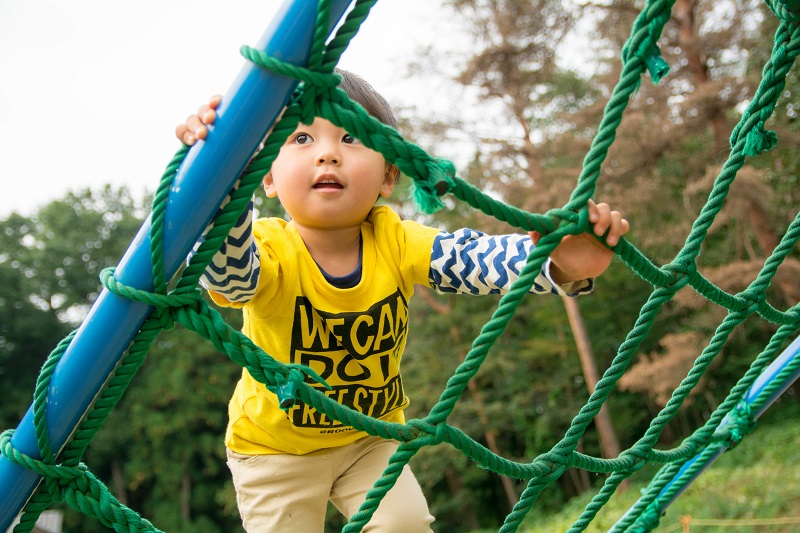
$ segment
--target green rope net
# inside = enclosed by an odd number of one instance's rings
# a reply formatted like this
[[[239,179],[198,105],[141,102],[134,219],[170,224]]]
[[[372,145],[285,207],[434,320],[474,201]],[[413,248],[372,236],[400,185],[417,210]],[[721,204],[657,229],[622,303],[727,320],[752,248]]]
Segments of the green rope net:
[[[373,435],[402,442],[358,512],[352,516],[344,532],[361,531],[410,459],[423,447],[447,442],[484,468],[528,483],[526,488],[499,531],[515,532],[543,490],[571,467],[610,475],[569,531],[583,531],[623,481],[650,462],[664,465],[632,509],[616,524],[614,531],[651,531],[657,524],[662,507],[682,486],[668,484],[690,458],[714,455],[721,447],[733,447],[754,425],[750,410],[740,403],[745,392],[800,326],[800,307],[779,311],[766,302],[765,293],[777,269],[800,238],[800,215],[794,220],[750,287],[736,295],[723,292],[698,273],[695,263],[703,241],[745,159],[775,147],[777,136],[763,127],[772,113],[800,46],[800,4],[792,0],[766,0],[780,22],[774,38],[774,46],[755,96],[731,135],[731,152],[681,250],[670,263],[657,267],[624,239],[613,249],[630,269],[654,288],[613,361],[562,439],[550,450],[527,463],[514,462],[494,454],[447,421],[450,413],[527,293],[547,257],[565,235],[584,233],[589,227],[586,208],[628,102],[646,70],[655,83],[669,70],[656,45],[675,1],[651,0],[636,20],[622,55],[622,70],[568,204],[544,214],[530,214],[491,198],[456,176],[452,163],[434,158],[370,116],[339,89],[335,64],[377,0],[359,0],[332,40],[325,44],[331,2],[321,0],[310,60],[303,69],[243,46],[244,57],[264,68],[301,81],[279,122],[245,172],[196,253],[169,292],[163,264],[162,225],[169,185],[188,149],[185,145],[168,165],[154,198],[151,233],[154,292],[145,292],[117,284],[111,269],[100,276],[107,290],[155,307],[88,414],[57,459],[52,452],[45,422],[45,402],[50,376],[75,333],[64,339],[50,356],[38,380],[34,397],[34,419],[41,461],[22,454],[10,446],[11,430],[0,435],[0,452],[15,463],[42,475],[43,481],[26,506],[15,532],[30,532],[42,511],[55,502],[62,502],[118,531],[158,531],[152,524],[116,500],[107,488],[80,462],[84,451],[134,376],[156,336],[176,322],[201,335],[273,391],[292,396],[331,418]],[[304,382],[322,380],[306,367],[279,363],[230,326],[202,299],[197,281],[253,195],[284,141],[300,121],[310,123],[316,115],[324,117],[381,153],[414,180],[416,203],[427,214],[444,207],[440,197],[447,193],[492,216],[525,231],[535,230],[544,234],[509,293],[504,296],[428,415],[403,425],[379,421],[338,404]],[[729,312],[696,362],[642,437],[615,459],[603,459],[576,452],[579,440],[626,370],[662,307],[685,285]],[[671,450],[654,450],[659,435],[708,368],[734,329],[755,313],[780,327],[706,424]],[[788,377],[800,367],[799,357],[781,373]],[[726,415],[733,416],[736,424],[719,427]],[[685,481],[695,475],[691,468],[679,478]]]

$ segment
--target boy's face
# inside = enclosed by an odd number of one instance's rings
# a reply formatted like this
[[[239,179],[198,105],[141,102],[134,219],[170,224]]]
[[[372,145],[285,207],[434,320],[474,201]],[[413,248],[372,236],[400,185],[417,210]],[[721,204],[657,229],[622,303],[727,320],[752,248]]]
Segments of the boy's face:
[[[358,225],[363,222],[379,196],[389,197],[393,189],[393,179],[387,177],[385,160],[381,154],[368,148],[329,121],[318,116],[310,126],[301,124],[287,140],[273,163],[271,171],[263,180],[268,197],[278,196],[283,206],[298,226],[317,229],[340,229]]]

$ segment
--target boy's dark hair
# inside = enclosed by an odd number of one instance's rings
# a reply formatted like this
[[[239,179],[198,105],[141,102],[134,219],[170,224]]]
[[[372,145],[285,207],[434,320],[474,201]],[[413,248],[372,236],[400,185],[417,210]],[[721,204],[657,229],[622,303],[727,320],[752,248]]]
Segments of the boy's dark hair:
[[[339,87],[353,100],[358,103],[372,116],[381,122],[393,128],[397,129],[397,122],[391,107],[389,103],[367,82],[359,76],[348,71],[340,69],[334,71],[342,77]]]
[[[336,68],[334,71],[342,77],[339,87],[354,101],[361,105],[369,114],[381,122],[397,130],[397,122],[391,107],[389,103],[367,82],[359,76],[348,71]],[[387,176],[390,176],[395,183],[399,178],[399,170],[395,165],[387,164]]]

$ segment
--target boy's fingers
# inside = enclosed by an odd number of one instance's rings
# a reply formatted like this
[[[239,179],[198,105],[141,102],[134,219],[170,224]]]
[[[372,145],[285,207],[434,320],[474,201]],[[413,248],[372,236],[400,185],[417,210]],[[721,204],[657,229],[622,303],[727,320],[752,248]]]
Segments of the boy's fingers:
[[[203,123],[209,125],[214,123],[216,119],[216,113],[213,109],[208,109],[205,113],[200,116],[201,119]]]
[[[188,129],[185,124],[180,124],[176,127],[175,132],[175,134],[177,138],[183,142],[186,142],[186,134],[188,133]]]
[[[613,212],[612,215],[611,222],[608,234],[606,240],[607,243],[612,246],[616,245],[618,241],[621,234],[622,226],[622,220],[621,215],[617,212]]]
[[[588,209],[589,221],[593,223],[598,221],[598,217],[597,204],[593,200],[589,199],[588,202]]]
[[[177,126],[175,130],[176,137],[187,145],[191,146],[199,139],[205,139],[208,134],[208,129],[206,126],[214,123],[216,119],[216,109],[221,104],[222,95],[214,95],[209,100],[209,102],[199,107],[197,113],[189,116],[184,123]]]
[[[593,233],[598,236],[606,235],[606,243],[612,246],[616,245],[621,237],[629,231],[630,225],[620,212],[612,210],[607,203],[596,203],[592,200],[588,200],[588,213]]]
[[[193,132],[184,124],[180,124],[176,129],[176,137],[181,141],[187,145],[192,146],[196,142],[197,138]]]
[[[606,240],[609,245],[613,246],[617,244],[620,238],[628,232],[630,228],[629,222],[617,211],[611,212],[612,220],[609,232]]]
[[[200,116],[202,121],[206,124],[213,124],[216,118],[216,109],[220,106],[222,95],[215,95],[210,98],[208,103],[201,106],[198,111],[198,115]]]
[[[200,119],[197,115],[191,115],[186,119],[185,123],[178,125],[175,131],[176,137],[187,145],[191,146],[195,143],[197,139],[204,139],[207,135],[207,129]]]
[[[593,230],[596,235],[600,236],[606,233],[612,222],[611,210],[608,204],[604,203],[596,204],[596,219],[594,222]]]
[[[197,116],[203,124],[213,124],[216,118],[216,113],[213,106],[208,104],[203,104],[198,110]]]
[[[190,115],[186,121],[186,125],[189,131],[198,139],[204,139],[207,135],[207,130],[206,126],[199,115]]]

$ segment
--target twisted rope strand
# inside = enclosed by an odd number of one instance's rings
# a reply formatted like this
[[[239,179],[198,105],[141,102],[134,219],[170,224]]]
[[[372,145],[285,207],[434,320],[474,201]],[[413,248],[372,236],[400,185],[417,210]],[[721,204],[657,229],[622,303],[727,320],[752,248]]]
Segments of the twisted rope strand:
[[[544,214],[531,214],[491,197],[456,176],[453,164],[433,157],[374,118],[339,89],[334,67],[372,8],[376,0],[358,0],[335,35],[326,45],[331,8],[329,0],[320,0],[308,66],[290,65],[246,46],[241,54],[257,65],[300,82],[282,116],[240,178],[171,292],[164,271],[163,228],[166,201],[173,177],[189,149],[184,145],[168,164],[154,197],[150,238],[154,290],[144,291],[119,284],[110,268],[100,274],[103,285],[114,293],[155,308],[64,450],[53,450],[47,428],[46,399],[51,375],[75,333],[64,338],[45,363],[34,392],[34,423],[41,460],[26,456],[11,447],[11,430],[0,434],[0,452],[19,465],[37,472],[45,479],[27,505],[17,531],[30,531],[41,511],[59,500],[119,531],[158,531],[153,525],[119,503],[80,461],[86,448],[135,375],[156,336],[177,322],[202,336],[269,389],[291,382],[297,386],[297,399],[326,416],[368,434],[402,442],[380,478],[343,531],[361,531],[413,456],[425,446],[449,444],[480,466],[528,483],[500,531],[516,531],[542,492],[571,467],[610,475],[569,531],[583,531],[624,481],[649,462],[664,465],[626,516],[615,526],[614,531],[651,531],[658,523],[661,508],[696,474],[698,464],[674,479],[681,466],[694,457],[705,459],[736,445],[754,426],[754,415],[800,366],[800,358],[788,365],[749,407],[741,400],[790,336],[800,330],[800,305],[779,312],[764,297],[779,267],[800,240],[800,213],[745,291],[731,295],[708,281],[696,270],[699,251],[745,158],[773,148],[778,138],[765,128],[800,49],[797,6],[777,0],[766,0],[781,21],[757,91],[730,138],[732,150],[684,244],[673,260],[659,268],[624,238],[613,250],[625,264],[654,288],[612,362],[558,444],[525,464],[500,457],[447,422],[459,399],[502,334],[547,257],[565,236],[588,230],[587,206],[625,110],[646,69],[655,83],[668,71],[656,45],[675,1],[651,0],[636,20],[622,52],[622,69],[567,205]],[[480,332],[427,416],[401,424],[379,421],[333,401],[319,389],[328,385],[308,367],[282,364],[232,328],[200,297],[197,282],[243,211],[289,135],[301,121],[308,122],[318,115],[347,130],[413,179],[415,201],[428,214],[445,206],[440,197],[446,193],[493,217],[526,231],[535,230],[543,235],[517,279]],[[602,459],[577,452],[578,443],[639,350],[657,316],[678,290],[687,286],[728,313],[683,380],[637,442],[615,458]],[[740,323],[755,315],[780,327],[706,423],[672,450],[655,450],[657,440]],[[306,376],[319,383],[315,386],[305,383]]]

